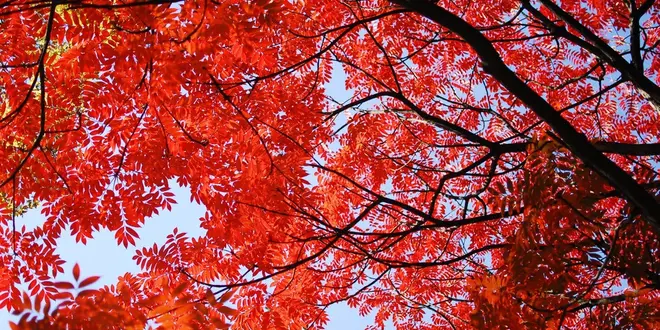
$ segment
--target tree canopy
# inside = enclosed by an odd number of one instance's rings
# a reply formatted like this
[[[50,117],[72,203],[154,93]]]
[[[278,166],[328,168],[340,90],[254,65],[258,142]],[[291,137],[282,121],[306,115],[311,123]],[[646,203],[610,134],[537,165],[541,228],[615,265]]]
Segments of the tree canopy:
[[[168,329],[322,329],[328,320],[327,306],[343,302],[365,314],[375,313],[374,330],[391,321],[397,329],[623,329],[660,327],[660,156],[660,6],[655,0],[184,0],[10,0],[0,3],[0,306],[21,315],[16,329],[141,329],[159,326]],[[121,276],[116,283],[97,290],[86,290],[99,276],[83,278],[77,264],[72,271],[74,282],[62,281],[64,258],[56,253],[57,239],[67,231],[84,244],[99,230],[113,231],[117,244],[131,248],[139,238],[136,229],[177,201],[169,186],[175,183],[191,190],[191,199],[207,208],[199,223],[207,234],[194,238],[176,230],[165,241],[136,251],[134,259],[143,272]],[[335,99],[325,89],[336,74],[343,74],[350,99]],[[19,215],[38,207],[47,219],[31,229],[21,224]]]

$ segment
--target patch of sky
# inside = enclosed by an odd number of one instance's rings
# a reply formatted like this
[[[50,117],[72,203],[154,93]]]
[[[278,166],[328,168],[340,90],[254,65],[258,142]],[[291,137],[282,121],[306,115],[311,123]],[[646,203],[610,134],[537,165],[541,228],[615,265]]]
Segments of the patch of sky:
[[[345,89],[346,74],[342,68],[340,63],[334,62],[332,67],[331,80],[324,85],[328,102],[329,112],[352,98],[353,91]],[[318,183],[316,169],[310,166],[305,168],[308,174],[304,179],[309,183],[308,187],[316,186]],[[345,113],[341,113],[333,118],[333,130],[336,130],[340,127],[344,126],[347,122],[347,118]],[[330,151],[336,151],[340,149],[339,139],[335,139],[329,144],[320,147]],[[318,152],[313,155],[314,161],[322,165],[325,165],[325,161]]]
[[[60,255],[66,262],[63,266],[65,273],[57,276],[56,281],[73,281],[71,270],[76,262],[80,265],[83,276],[101,275],[101,279],[89,288],[97,288],[107,285],[116,283],[118,277],[128,272],[136,273],[141,270],[132,258],[135,250],[151,247],[154,242],[161,244],[165,242],[167,236],[176,228],[181,232],[186,232],[189,237],[199,237],[205,234],[205,230],[201,228],[198,219],[204,215],[206,209],[201,205],[185,202],[190,200],[190,190],[177,185],[174,180],[170,180],[169,184],[179,204],[174,204],[171,211],[163,210],[157,215],[147,219],[142,227],[137,229],[140,239],[136,240],[136,246],[125,248],[117,243],[113,233],[108,230],[104,230],[94,233],[93,239],[88,240],[87,244],[77,243],[69,230],[63,230],[62,235],[57,241],[56,253]],[[47,220],[41,212],[41,208],[30,209],[25,215],[16,218],[18,228],[24,225],[29,230],[42,224]],[[10,320],[17,321],[18,317],[11,314],[3,309],[0,313],[0,328],[7,325]]]
[[[330,330],[363,329],[373,323],[376,311],[373,311],[363,316],[359,315],[359,310],[351,308],[344,302],[330,305],[326,310],[330,320],[325,329]],[[333,62],[331,80],[324,85],[330,111],[352,101],[354,91],[345,88],[345,84],[347,77],[346,73],[339,62]],[[334,117],[333,124],[333,131],[337,132],[336,137],[331,143],[323,147],[330,151],[337,151],[342,147],[339,141],[339,137],[344,133],[349,119],[360,110],[356,109],[348,109]],[[312,187],[318,185],[317,173],[313,167],[306,168],[308,174],[305,179],[309,182],[308,187]],[[325,166],[325,161],[317,152],[314,157],[314,160]],[[381,188],[386,191],[391,191],[391,179]],[[362,104],[363,108],[374,104],[374,102]],[[394,329],[390,321],[385,329]]]

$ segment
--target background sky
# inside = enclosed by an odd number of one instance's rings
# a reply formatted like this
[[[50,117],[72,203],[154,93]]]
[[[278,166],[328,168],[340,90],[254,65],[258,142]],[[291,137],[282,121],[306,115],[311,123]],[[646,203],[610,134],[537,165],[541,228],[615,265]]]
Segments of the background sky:
[[[57,252],[67,262],[64,266],[65,274],[57,279],[73,280],[70,272],[76,262],[80,265],[82,279],[96,274],[102,277],[90,289],[116,283],[118,277],[128,272],[138,273],[140,269],[132,258],[136,250],[165,242],[167,236],[176,228],[181,232],[186,232],[190,238],[205,235],[205,230],[199,227],[199,218],[203,216],[205,212],[204,206],[190,202],[190,192],[188,188],[179,187],[173,179],[170,184],[178,204],[174,204],[171,211],[161,210],[160,214],[147,219],[143,227],[137,230],[140,239],[136,241],[136,246],[130,246],[126,248],[117,244],[114,234],[106,230],[94,233],[93,238],[85,244],[75,242],[75,238],[65,230],[58,242]],[[330,330],[344,330],[363,329],[373,322],[373,313],[365,317],[361,317],[356,309],[351,309],[344,302],[327,308],[330,320],[325,329]],[[339,65],[334,67],[332,80],[326,86],[328,96],[340,102],[350,99],[352,93],[344,88],[345,74]],[[24,215],[16,218],[16,227],[20,228],[24,225],[31,228],[44,222],[45,218],[38,208],[30,210]],[[0,310],[0,329],[9,328],[8,321],[19,319],[5,310]],[[341,115],[335,126],[341,126],[345,120]],[[387,329],[395,329],[391,324]]]

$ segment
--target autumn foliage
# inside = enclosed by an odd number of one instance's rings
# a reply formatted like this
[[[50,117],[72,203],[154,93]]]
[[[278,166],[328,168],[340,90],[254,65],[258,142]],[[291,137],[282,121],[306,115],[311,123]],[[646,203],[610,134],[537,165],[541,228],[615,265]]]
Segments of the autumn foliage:
[[[660,327],[660,20],[660,4],[653,0],[357,0],[84,0],[16,1],[0,3],[0,306],[20,316],[16,329],[223,329],[322,329],[328,321],[327,306],[345,302],[363,315],[374,313],[374,330],[390,322],[398,329],[651,329]],[[104,229],[114,233],[117,244],[131,248],[139,239],[136,229],[176,202],[173,184],[186,187],[207,212],[199,221],[206,234],[195,238],[176,230],[166,240],[134,252],[142,273],[122,275],[114,285],[88,290],[100,275],[63,267],[65,256],[56,254],[57,239],[69,231],[82,244]],[[47,219],[33,228],[21,225],[21,214],[38,208]],[[346,97],[340,100],[332,90],[344,88]],[[73,274],[74,282],[60,280]]]

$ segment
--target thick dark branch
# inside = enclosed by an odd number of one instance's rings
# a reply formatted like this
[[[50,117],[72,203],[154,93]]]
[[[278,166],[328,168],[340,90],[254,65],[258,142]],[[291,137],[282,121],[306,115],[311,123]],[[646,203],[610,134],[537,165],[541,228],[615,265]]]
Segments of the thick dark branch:
[[[660,155],[660,143],[639,144],[623,143],[617,142],[598,141],[592,143],[598,151],[605,153],[609,153],[634,156],[651,156]],[[500,148],[504,153],[515,152],[522,152],[526,150],[528,143],[513,143],[509,144],[503,144]]]
[[[637,9],[635,1],[629,1],[630,19],[630,47],[631,61],[634,67],[639,71],[643,71],[643,63],[640,48],[641,50],[640,41],[641,34],[640,25],[640,18],[637,14]]]
[[[572,152],[588,166],[592,168],[624,195],[626,199],[638,208],[644,216],[645,220],[653,227],[655,232],[660,234],[660,206],[653,196],[648,192],[629,175],[594,147],[589,141],[584,134],[580,133],[565,119],[548,102],[522,81],[518,77],[503,61],[501,57],[490,41],[475,28],[464,20],[445,9],[437,6],[431,2],[400,0],[391,0],[392,2],[414,11],[436,23],[447,28],[461,37],[472,47],[482,61],[485,72],[491,75],[532,110],[554,130]]]
[[[660,106],[660,88],[633,65],[629,63],[617,52],[613,49],[602,39],[555,3],[550,0],[540,0],[540,2],[561,19],[569,26],[577,31],[585,38],[587,42],[598,50],[598,52],[588,49],[597,56],[618,70],[624,77],[632,82],[642,93],[645,98],[651,102],[654,107]],[[565,28],[556,26],[555,30],[560,36],[566,37],[571,34]],[[528,0],[523,1],[528,5]],[[630,36],[635,40],[635,35]],[[530,8],[529,4],[526,8]]]
[[[641,52],[641,34],[640,21],[642,16],[651,8],[655,1],[656,0],[647,0],[637,9],[635,1],[630,1],[630,17],[631,21],[630,25],[631,31],[631,44],[630,49],[632,61],[633,64],[638,71],[643,74],[644,68]]]

